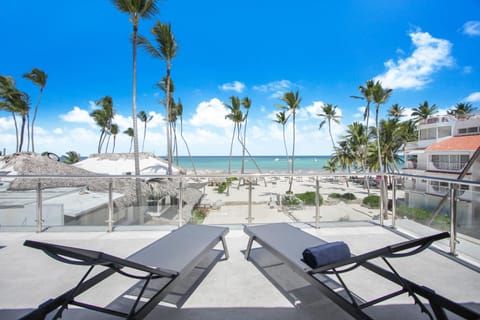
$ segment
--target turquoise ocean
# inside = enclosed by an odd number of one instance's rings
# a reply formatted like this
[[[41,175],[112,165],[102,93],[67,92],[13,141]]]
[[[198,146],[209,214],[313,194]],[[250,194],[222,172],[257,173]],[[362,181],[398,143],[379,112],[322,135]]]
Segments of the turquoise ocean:
[[[285,156],[256,156],[252,159],[247,156],[245,158],[245,173],[259,173],[255,161],[262,173],[287,173],[290,169],[291,164]],[[229,156],[192,156],[195,167],[197,170],[217,172],[228,172],[229,160]],[[294,167],[296,173],[324,172],[323,167],[331,157],[329,156],[303,156],[295,156]],[[179,156],[179,166],[185,169],[189,172],[193,171],[191,159],[187,156]],[[241,172],[242,156],[232,156],[231,161],[231,168],[232,172]]]

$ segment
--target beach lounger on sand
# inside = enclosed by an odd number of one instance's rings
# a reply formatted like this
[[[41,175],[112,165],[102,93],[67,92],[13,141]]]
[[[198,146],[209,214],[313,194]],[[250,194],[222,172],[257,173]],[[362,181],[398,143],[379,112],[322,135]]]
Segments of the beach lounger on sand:
[[[250,259],[253,250],[265,250],[269,252],[277,259],[318,289],[330,299],[355,318],[360,319],[372,319],[364,311],[364,309],[404,293],[409,294],[420,307],[421,311],[426,313],[432,319],[448,319],[445,310],[449,311],[467,319],[480,319],[480,315],[463,306],[437,294],[431,289],[417,284],[402,277],[389,262],[388,258],[400,258],[418,253],[429,247],[432,242],[449,237],[447,232],[442,233],[418,239],[407,241],[355,256],[351,256],[313,269],[302,260],[302,254],[305,249],[313,247],[318,248],[326,242],[297,228],[285,223],[252,226],[244,226],[244,232],[250,236],[245,255],[246,259]],[[342,276],[343,273],[351,271],[359,266],[363,267],[400,286],[399,290],[369,301],[364,301],[348,288]],[[387,270],[369,261],[375,258],[380,258],[387,264]],[[251,249],[254,241],[264,248]],[[422,297],[428,301],[430,309],[418,298]],[[332,286],[332,278],[327,274],[334,275],[338,281]]]
[[[69,304],[115,316],[130,319],[142,319],[183,279],[193,270],[218,243],[222,242],[226,260],[229,256],[224,236],[228,233],[228,228],[211,226],[187,224],[156,241],[125,259],[109,255],[102,252],[34,241],[26,240],[23,245],[42,250],[54,259],[71,264],[88,266],[88,270],[76,287],[55,298],[49,300],[21,319],[44,319],[50,313],[54,314],[53,319],[60,317]],[[128,311],[110,307],[101,307],[74,300],[77,296],[99,283],[114,273],[118,273],[124,276],[140,280],[138,289],[134,290],[136,297],[128,300]],[[95,267],[103,268],[104,270],[90,277],[88,276]],[[112,303],[111,305],[125,307],[123,302],[116,305]]]

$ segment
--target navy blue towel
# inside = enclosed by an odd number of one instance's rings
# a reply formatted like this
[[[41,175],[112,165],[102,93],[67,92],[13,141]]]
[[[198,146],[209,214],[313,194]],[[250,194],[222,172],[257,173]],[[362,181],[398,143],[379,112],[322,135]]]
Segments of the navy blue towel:
[[[337,241],[313,247],[308,248],[303,251],[303,261],[312,268],[316,268],[337,262],[351,257],[350,249],[347,244],[341,241]]]

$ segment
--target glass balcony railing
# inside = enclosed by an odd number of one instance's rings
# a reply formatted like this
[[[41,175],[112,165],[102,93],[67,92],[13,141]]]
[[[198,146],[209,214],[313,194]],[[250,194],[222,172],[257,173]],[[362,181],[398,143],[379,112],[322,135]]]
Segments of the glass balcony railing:
[[[32,229],[39,231],[75,228],[111,231],[130,228],[155,228],[161,226],[177,226],[187,223],[201,223],[215,225],[233,225],[287,222],[301,222],[320,228],[324,225],[331,224],[355,225],[359,223],[374,223],[396,228],[409,234],[421,236],[442,230],[451,232],[452,240],[448,249],[453,255],[472,239],[480,239],[480,183],[464,180],[460,181],[402,174],[386,175],[388,199],[384,202],[386,209],[382,215],[379,208],[380,199],[379,176],[349,175],[287,175],[257,174],[233,175],[124,176],[99,175],[85,176],[2,176],[2,188],[0,192],[0,231],[23,230]],[[427,192],[433,184],[443,189],[436,193]]]

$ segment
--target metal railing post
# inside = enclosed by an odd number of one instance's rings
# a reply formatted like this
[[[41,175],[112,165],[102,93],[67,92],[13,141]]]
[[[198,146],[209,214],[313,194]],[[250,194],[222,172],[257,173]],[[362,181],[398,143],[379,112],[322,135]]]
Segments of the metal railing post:
[[[42,188],[40,180],[37,184],[37,188],[36,192],[37,196],[37,206],[36,210],[37,228],[37,232],[42,232],[43,230],[43,209],[42,192]]]
[[[395,176],[391,176],[392,184],[392,228],[395,228],[396,226],[396,178]]]
[[[107,232],[112,232],[113,230],[113,221],[114,223],[113,216],[113,212],[114,208],[113,203],[113,180],[111,179],[109,180],[108,189],[108,218],[107,222],[108,226],[107,228]]]
[[[316,178],[316,184],[315,203],[315,228],[319,229],[320,215],[319,204],[320,200],[319,189],[319,179],[317,175]]]
[[[183,223],[183,181],[180,177],[179,186],[179,193],[178,216],[178,226],[181,227]]]
[[[452,184],[451,183],[450,190],[450,212],[451,216],[450,233],[450,254],[452,255],[456,255],[456,250],[457,236],[456,232],[457,216],[457,211],[456,190],[456,185]]]
[[[384,207],[385,202],[383,201],[385,200],[384,197],[385,196],[384,189],[384,178],[382,174],[380,177],[380,185],[379,189],[380,193],[380,215],[379,219],[380,221],[380,225],[382,226],[384,225],[384,221],[383,216],[385,208]]]
[[[248,219],[247,221],[249,225],[252,224],[252,188],[252,182],[253,181],[249,180],[249,184],[248,189],[249,190],[248,195]]]

